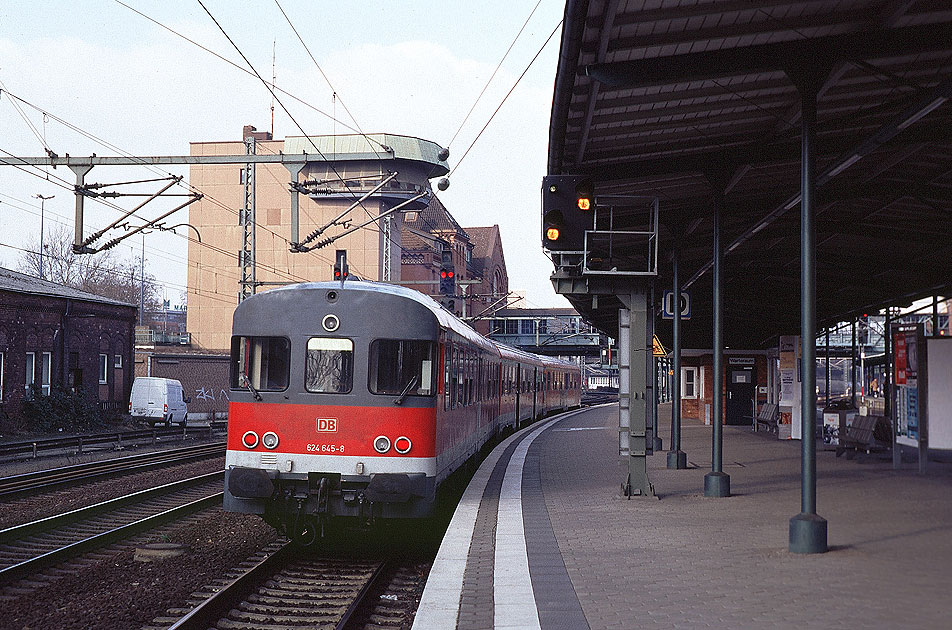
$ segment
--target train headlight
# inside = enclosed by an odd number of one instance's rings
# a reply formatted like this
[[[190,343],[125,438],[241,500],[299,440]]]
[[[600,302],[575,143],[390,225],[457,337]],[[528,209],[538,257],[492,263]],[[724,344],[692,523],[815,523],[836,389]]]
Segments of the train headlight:
[[[273,449],[277,447],[279,442],[279,439],[276,433],[270,431],[265,433],[262,437],[261,441],[263,446],[268,449]]]
[[[406,454],[411,450],[412,444],[409,438],[402,436],[397,438],[394,442],[394,448],[398,453],[402,454]]]
[[[249,430],[243,434],[241,441],[246,448],[251,449],[255,448],[259,441],[259,437],[257,433]]]
[[[382,435],[375,438],[374,443],[374,447],[376,451],[382,454],[386,453],[390,450],[391,444],[390,439]]]

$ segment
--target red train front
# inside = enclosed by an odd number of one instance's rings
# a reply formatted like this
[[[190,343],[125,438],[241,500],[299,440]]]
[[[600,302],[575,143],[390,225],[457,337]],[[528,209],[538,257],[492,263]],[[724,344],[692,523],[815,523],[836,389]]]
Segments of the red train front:
[[[224,504],[225,510],[258,514],[302,544],[315,541],[327,520],[421,518],[433,513],[437,487],[498,432],[578,403],[578,366],[496,346],[420,292],[393,285],[351,281],[344,283],[308,283],[271,290],[245,300],[236,309],[233,322],[231,384]]]

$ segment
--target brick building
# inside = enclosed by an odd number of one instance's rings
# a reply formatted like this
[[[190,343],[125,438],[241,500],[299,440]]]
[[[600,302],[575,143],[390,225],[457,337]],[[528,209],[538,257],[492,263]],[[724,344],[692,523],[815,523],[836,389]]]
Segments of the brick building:
[[[480,280],[478,284],[471,285],[468,292],[472,297],[471,314],[483,317],[472,324],[481,334],[488,335],[490,331],[490,325],[487,318],[494,312],[507,306],[509,289],[507,272],[500,230],[498,224],[487,227],[475,227],[465,228],[473,244],[473,251],[468,271],[471,276]]]
[[[48,394],[54,385],[86,390],[97,400],[101,408],[108,411],[125,411],[133,378],[133,343],[137,312],[136,306],[60,285],[0,267],[0,404],[11,417],[18,416],[25,398],[32,390],[41,395]]]
[[[243,164],[191,164],[188,181],[206,195],[188,208],[190,224],[200,231],[204,242],[190,241],[188,248],[187,328],[194,346],[205,351],[228,351],[232,316],[237,303],[241,274],[237,263],[246,257],[235,255],[245,247],[238,213],[254,190],[255,224],[255,282],[259,283],[258,292],[281,283],[331,280],[336,250],[346,250],[350,273],[365,280],[399,282],[401,273],[402,210],[305,253],[289,252],[292,229],[290,179],[289,169],[279,163],[258,163],[253,178],[247,178]],[[429,179],[449,172],[437,144],[413,137],[385,134],[291,137],[279,140],[246,125],[239,140],[190,143],[191,156],[244,155],[248,149],[260,156],[311,156],[298,175],[300,239],[306,240],[308,234],[321,234],[312,244],[344,234],[343,223],[356,225],[378,216],[430,189]],[[424,208],[422,199],[404,207],[405,211]],[[345,210],[367,194],[366,198],[349,213]]]
[[[741,425],[751,425],[751,418],[768,399],[768,357],[766,351],[727,350],[724,354],[723,402],[724,424]],[[682,353],[681,380],[681,417],[698,419],[709,425],[712,419],[714,398],[713,383],[713,352],[708,349],[684,349]]]
[[[472,279],[470,263],[473,256],[473,244],[467,231],[460,226],[438,198],[434,194],[425,209],[404,213],[401,231],[401,277],[398,283],[431,296],[438,300],[444,297],[447,307],[452,303],[452,310],[459,315],[469,315],[472,311],[469,283]],[[441,252],[448,247],[452,253],[452,263],[455,274],[456,296],[441,296],[440,289]]]

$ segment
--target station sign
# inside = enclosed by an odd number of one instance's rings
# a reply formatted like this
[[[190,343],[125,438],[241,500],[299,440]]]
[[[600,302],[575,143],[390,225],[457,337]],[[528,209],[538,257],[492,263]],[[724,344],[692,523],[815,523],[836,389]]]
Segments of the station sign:
[[[665,290],[663,294],[662,307],[662,319],[674,319],[674,294],[673,290]],[[691,306],[690,293],[684,289],[681,293],[679,302],[682,321],[691,318]]]

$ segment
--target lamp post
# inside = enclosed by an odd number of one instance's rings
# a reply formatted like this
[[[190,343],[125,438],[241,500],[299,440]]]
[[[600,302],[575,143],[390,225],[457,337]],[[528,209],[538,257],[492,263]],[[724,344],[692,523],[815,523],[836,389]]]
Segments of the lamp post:
[[[44,235],[45,201],[53,198],[56,196],[54,195],[45,196],[39,193],[33,196],[41,201],[41,223],[40,236],[39,259],[39,274],[41,279],[45,281],[44,266]]]

